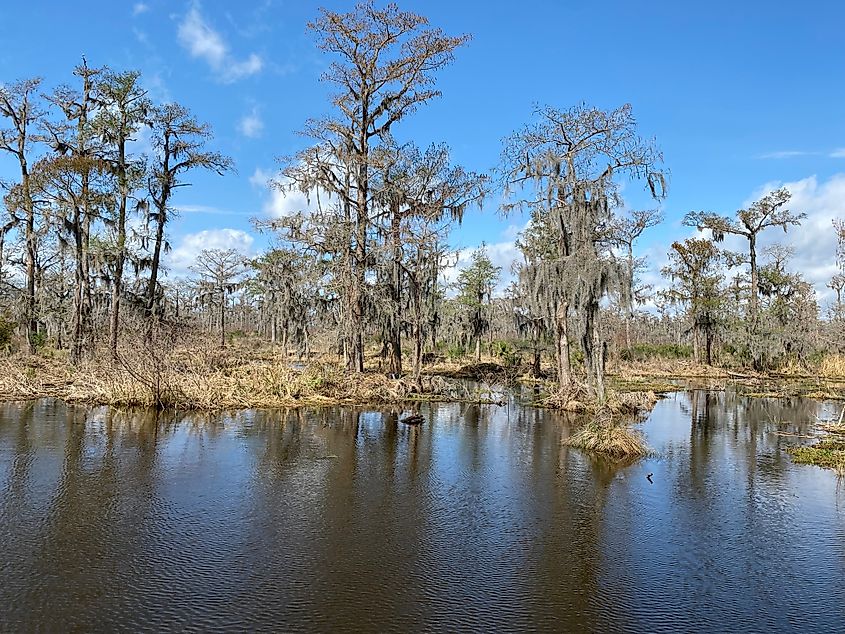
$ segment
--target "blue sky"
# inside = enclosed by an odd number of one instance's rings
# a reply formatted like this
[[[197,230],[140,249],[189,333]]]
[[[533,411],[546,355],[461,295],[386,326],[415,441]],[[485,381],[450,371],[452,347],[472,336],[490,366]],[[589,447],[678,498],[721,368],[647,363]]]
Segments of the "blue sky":
[[[832,270],[834,247],[829,218],[845,214],[845,143],[845,49],[842,38],[845,3],[829,2],[604,2],[404,1],[400,7],[422,13],[449,33],[472,33],[473,40],[439,76],[443,96],[397,127],[397,137],[419,143],[446,142],[452,147],[454,161],[481,172],[496,166],[503,137],[529,120],[534,103],[567,107],[583,101],[608,109],[630,101],[642,134],[656,137],[671,172],[670,194],[664,205],[667,221],[644,237],[639,249],[657,270],[671,241],[689,234],[679,220],[691,208],[731,212],[768,186],[787,182],[796,194],[792,208],[810,213],[809,223],[791,238],[798,252],[796,262],[823,292],[824,279]],[[180,101],[215,128],[215,147],[235,158],[238,173],[222,178],[197,175],[174,203],[184,211],[172,227],[174,271],[182,270],[200,247],[228,244],[245,249],[259,250],[264,238],[252,236],[249,217],[271,214],[273,201],[261,181],[273,171],[276,157],[297,151],[308,141],[296,135],[306,118],[325,112],[329,88],[318,80],[329,60],[317,50],[305,27],[320,6],[347,11],[353,3],[268,0],[243,0],[239,2],[174,0],[47,2],[35,1],[4,6],[4,41],[0,53],[0,82],[40,74],[49,86],[71,81],[71,70],[84,53],[90,64],[140,69],[153,99]],[[502,265],[513,255],[512,238],[525,219],[500,217],[493,195],[482,210],[472,211],[454,235],[454,247],[469,248],[486,240]],[[649,203],[640,191],[628,188],[625,195],[633,207]],[[12,175],[11,165],[3,158],[0,175]],[[275,200],[277,212],[294,203]]]

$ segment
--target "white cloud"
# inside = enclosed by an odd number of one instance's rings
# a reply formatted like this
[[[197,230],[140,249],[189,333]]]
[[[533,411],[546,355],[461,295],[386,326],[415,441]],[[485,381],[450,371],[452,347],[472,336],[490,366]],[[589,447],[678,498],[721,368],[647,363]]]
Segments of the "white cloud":
[[[149,97],[156,101],[165,102],[172,101],[172,96],[167,86],[165,81],[160,72],[156,72],[148,74],[142,76],[142,85],[147,91]]]
[[[817,156],[826,154],[830,158],[845,158],[845,147],[837,148],[827,153],[823,152],[813,151],[785,150],[760,154],[755,158],[762,159],[785,159],[803,156]]]
[[[148,36],[146,32],[139,29],[133,27],[132,31],[134,35],[138,42],[148,48],[152,48],[151,43]]]
[[[133,16],[137,16],[149,11],[150,7],[146,3],[142,2],[138,2],[134,4],[132,12]]]
[[[253,186],[266,192],[263,210],[264,214],[272,218],[280,218],[290,216],[300,212],[307,214],[312,213],[318,209],[318,197],[315,193],[309,196],[297,189],[291,190],[283,190],[273,184],[275,182],[285,182],[281,175],[257,167],[249,181]],[[320,204],[325,205],[331,198],[324,192],[319,195]]]
[[[133,136],[127,145],[127,149],[130,153],[145,154],[151,153],[153,149],[152,142],[152,133],[150,128],[146,125],[142,125]]]
[[[252,110],[241,118],[238,124],[238,129],[241,134],[250,138],[257,138],[261,136],[264,128],[264,124],[257,107],[253,107]]]
[[[816,154],[815,152],[788,150],[783,151],[778,151],[766,153],[757,156],[758,159],[785,159]]]
[[[223,82],[230,83],[259,72],[263,66],[263,59],[253,52],[244,60],[236,60],[231,54],[228,46],[221,35],[208,24],[200,12],[198,3],[194,3],[179,26],[178,35],[180,43],[188,50],[192,57],[205,60],[217,77]]]
[[[252,255],[253,236],[242,230],[227,228],[205,230],[184,236],[179,244],[168,255],[165,263],[168,269],[168,277],[182,277],[190,274],[190,269],[203,249],[232,249],[245,256]]]

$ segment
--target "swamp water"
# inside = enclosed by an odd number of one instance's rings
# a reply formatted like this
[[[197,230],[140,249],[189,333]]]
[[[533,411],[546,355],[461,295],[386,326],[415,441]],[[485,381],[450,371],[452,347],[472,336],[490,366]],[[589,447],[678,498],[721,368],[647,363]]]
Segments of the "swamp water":
[[[519,406],[444,404],[420,407],[428,422],[416,428],[396,423],[397,414],[346,408],[206,415],[155,415],[70,406],[52,400],[0,405],[0,631],[184,630],[361,631],[845,631],[845,487],[830,471],[792,464],[784,448],[800,440],[781,433],[806,434],[818,417],[833,416],[834,404],[742,398],[731,393],[679,392],[660,402],[641,428],[658,455],[629,466],[613,466],[562,446],[570,425],[558,414]]]

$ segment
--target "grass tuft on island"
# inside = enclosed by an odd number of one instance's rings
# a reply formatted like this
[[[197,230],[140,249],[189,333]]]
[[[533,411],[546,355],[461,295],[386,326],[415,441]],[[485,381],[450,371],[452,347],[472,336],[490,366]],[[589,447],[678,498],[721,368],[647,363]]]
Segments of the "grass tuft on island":
[[[589,422],[564,441],[565,445],[587,452],[604,456],[615,461],[620,461],[643,458],[652,455],[652,451],[645,441],[641,432],[627,424],[608,418],[596,419]]]

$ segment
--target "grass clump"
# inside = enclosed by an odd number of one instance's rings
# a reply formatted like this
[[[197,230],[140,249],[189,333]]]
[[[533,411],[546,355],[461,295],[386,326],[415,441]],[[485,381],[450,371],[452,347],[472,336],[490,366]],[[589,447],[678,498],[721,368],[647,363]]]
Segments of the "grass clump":
[[[795,463],[809,465],[813,465],[833,470],[841,475],[845,475],[845,436],[841,437],[824,439],[813,445],[789,447],[788,451]]]
[[[820,425],[821,429],[825,435],[820,441],[812,445],[798,445],[786,448],[794,463],[812,465],[834,470],[840,477],[845,476],[845,406],[839,417],[838,421]]]
[[[645,441],[641,432],[626,424],[614,421],[608,417],[603,420],[596,419],[588,423],[564,441],[565,445],[591,453],[599,454],[615,461],[620,461],[647,457],[653,453]]]

